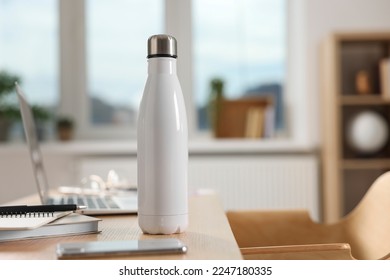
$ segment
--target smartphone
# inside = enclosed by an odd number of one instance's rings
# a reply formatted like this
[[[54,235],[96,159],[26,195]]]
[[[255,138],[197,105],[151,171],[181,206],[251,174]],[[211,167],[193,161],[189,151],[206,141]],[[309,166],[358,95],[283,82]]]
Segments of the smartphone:
[[[155,254],[166,254],[171,253],[182,254],[187,252],[187,246],[185,245],[179,240],[175,238],[170,238],[166,239],[158,239],[136,240],[97,241],[89,242],[65,243],[61,243],[57,245],[56,252],[58,259],[65,259],[95,257],[101,257],[133,255],[139,255],[146,254],[150,255]]]

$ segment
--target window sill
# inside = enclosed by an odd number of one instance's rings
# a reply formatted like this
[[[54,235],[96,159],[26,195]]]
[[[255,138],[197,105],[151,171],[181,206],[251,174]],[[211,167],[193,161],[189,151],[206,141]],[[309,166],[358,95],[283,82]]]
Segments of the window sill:
[[[189,141],[189,153],[194,155],[227,154],[293,154],[312,153],[316,151],[316,147],[305,144],[292,141],[288,139],[265,139],[259,140],[243,139],[198,139]],[[128,141],[116,140],[106,140],[90,141],[76,140],[68,142],[46,142],[41,145],[42,152],[46,154],[61,154],[87,156],[93,156],[97,155],[104,156],[114,155],[117,156],[136,155],[137,151],[137,146],[136,141],[132,140]],[[0,145],[0,154],[7,155],[14,153],[18,153],[27,151],[27,145],[24,143],[6,143]]]

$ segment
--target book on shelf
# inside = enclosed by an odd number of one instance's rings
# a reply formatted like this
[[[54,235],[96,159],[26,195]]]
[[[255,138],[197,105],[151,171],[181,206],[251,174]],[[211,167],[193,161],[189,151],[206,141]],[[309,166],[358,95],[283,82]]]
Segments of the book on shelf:
[[[390,58],[385,58],[380,61],[380,87],[382,98],[386,100],[390,100]]]
[[[56,212],[51,217],[51,213],[44,216],[42,214],[38,216],[28,215],[9,215],[0,217],[0,242],[38,238],[72,235],[95,233],[99,233],[99,222],[101,219],[80,214],[72,212]]]
[[[263,136],[264,128],[264,123],[265,109],[262,107],[252,107],[248,109],[246,119],[245,137],[248,138],[260,138]]]
[[[273,104],[271,104],[266,108],[265,112],[264,121],[264,130],[263,137],[266,138],[272,138],[275,136],[276,118],[276,112],[275,108]]]
[[[272,102],[265,107],[254,107],[249,109],[247,113],[245,135],[246,138],[270,138],[274,137],[275,133],[275,109]]]

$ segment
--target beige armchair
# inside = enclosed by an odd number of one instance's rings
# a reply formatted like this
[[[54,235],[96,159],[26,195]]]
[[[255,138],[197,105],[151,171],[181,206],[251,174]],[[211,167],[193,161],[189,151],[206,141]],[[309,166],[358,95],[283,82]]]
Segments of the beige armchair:
[[[230,211],[226,213],[233,232],[243,255],[244,259],[390,259],[390,171],[379,177],[373,184],[358,205],[346,216],[336,223],[330,224],[316,223],[310,217],[307,211]]]

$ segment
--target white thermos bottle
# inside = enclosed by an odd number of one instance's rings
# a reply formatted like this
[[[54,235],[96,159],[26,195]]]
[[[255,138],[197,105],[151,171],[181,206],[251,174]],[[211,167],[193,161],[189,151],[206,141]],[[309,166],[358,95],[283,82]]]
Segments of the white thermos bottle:
[[[138,120],[137,143],[138,177],[138,215],[139,225],[144,233],[155,234],[168,234],[184,232],[188,225],[188,188],[187,184],[188,164],[188,131],[186,110],[181,88],[176,71],[177,43],[174,37],[167,35],[153,35],[148,40],[148,75],[140,107]]]

